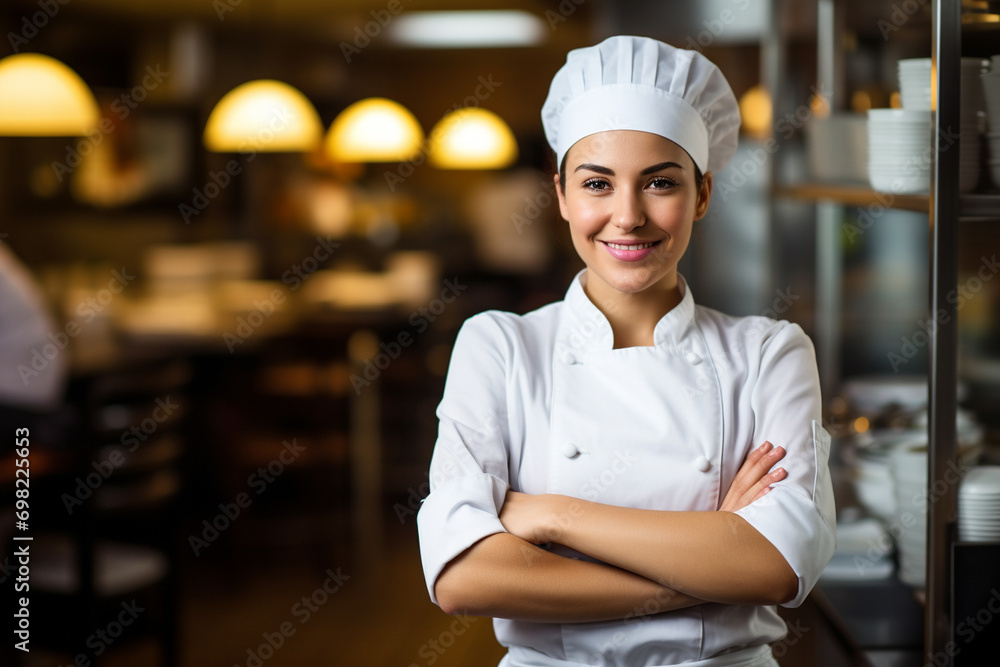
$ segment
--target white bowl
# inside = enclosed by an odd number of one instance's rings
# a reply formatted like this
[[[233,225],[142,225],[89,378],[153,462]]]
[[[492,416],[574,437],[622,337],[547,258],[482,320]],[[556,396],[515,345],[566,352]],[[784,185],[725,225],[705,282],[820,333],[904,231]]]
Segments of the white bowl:
[[[888,123],[869,122],[867,125],[868,129],[876,133],[870,140],[879,141],[887,138],[906,137],[925,137],[930,138],[932,134],[930,125],[918,124],[905,124],[895,125]]]
[[[868,156],[879,156],[888,153],[909,154],[929,151],[934,147],[929,137],[915,137],[913,138],[888,138],[874,142],[869,145]]]
[[[930,136],[932,126],[928,119],[914,122],[897,119],[886,119],[868,118],[867,127],[876,129],[880,132],[877,138],[887,135],[925,133]],[[910,111],[904,110],[900,109],[900,111]]]
[[[894,150],[906,152],[925,150],[934,147],[930,135],[922,134],[880,137],[870,142],[869,147],[869,154],[876,152],[881,153],[887,150]]]
[[[894,194],[914,194],[927,193],[929,189],[929,172],[916,176],[900,174],[896,175],[886,175],[876,172],[872,172],[870,167],[869,178],[870,184],[875,191]],[[1000,176],[1000,166],[996,173]]]
[[[931,58],[911,58],[898,60],[898,70],[910,72],[915,71],[931,70]],[[989,65],[983,58],[965,57],[961,59],[961,67],[963,72],[967,70],[980,71]]]
[[[883,156],[871,156],[868,162],[869,168],[894,173],[906,174],[920,172],[929,173],[932,168],[932,160],[926,153],[889,153]]]
[[[898,64],[898,78],[902,105],[904,109],[930,111],[932,107],[933,89],[931,58],[926,58],[900,60]],[[980,58],[963,58],[961,62],[961,75],[960,84],[962,117],[975,120],[978,111],[985,109],[985,101],[983,97],[983,87],[978,80],[987,63]]]
[[[900,119],[894,119],[890,118],[886,119],[869,118],[868,123],[868,128],[875,128],[880,131],[897,132],[917,131],[918,130],[930,132],[931,124],[929,119],[915,121]],[[902,111],[910,113],[919,113],[909,109],[899,109],[896,111]]]
[[[898,134],[883,136],[873,136],[869,143],[869,153],[874,146],[880,150],[888,148],[899,148],[903,150],[907,150],[920,149],[932,146],[932,138],[929,132],[921,132],[909,134]]]
[[[898,522],[906,527],[899,540],[900,579],[911,586],[923,586],[925,582],[926,556],[926,520],[927,502],[917,502],[921,498],[927,498],[924,494],[927,484],[927,468],[926,433],[908,442],[903,441],[893,450],[890,461],[895,483]],[[904,521],[904,515],[908,520]]]
[[[992,466],[985,465],[972,468],[964,475],[960,488],[960,493],[973,496],[985,495],[991,497],[1000,496],[1000,466]]]
[[[927,146],[920,149],[909,150],[891,149],[869,154],[868,164],[881,166],[887,165],[897,170],[931,169],[933,164],[933,154]]]
[[[867,113],[870,120],[874,119],[878,121],[893,122],[897,123],[901,122],[930,123],[931,119],[931,114],[927,111],[917,111],[902,109],[880,108],[869,109]]]

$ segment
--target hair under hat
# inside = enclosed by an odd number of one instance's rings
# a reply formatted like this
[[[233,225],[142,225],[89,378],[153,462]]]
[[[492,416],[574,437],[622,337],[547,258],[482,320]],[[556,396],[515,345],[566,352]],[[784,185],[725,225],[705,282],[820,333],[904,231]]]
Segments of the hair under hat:
[[[663,136],[684,148],[702,172],[719,170],[727,164],[736,151],[740,121],[738,103],[727,81],[717,66],[696,51],[680,49],[650,38],[633,36],[613,36],[596,45],[570,51],[565,64],[554,76],[541,114],[546,138],[556,154],[558,166],[571,146],[586,136],[607,130],[639,130]]]

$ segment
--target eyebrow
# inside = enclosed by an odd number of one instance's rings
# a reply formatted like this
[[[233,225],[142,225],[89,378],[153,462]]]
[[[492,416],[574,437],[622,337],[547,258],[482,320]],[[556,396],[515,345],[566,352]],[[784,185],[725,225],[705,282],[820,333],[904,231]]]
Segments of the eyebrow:
[[[670,161],[666,161],[648,167],[642,170],[640,175],[647,175],[669,168],[674,168],[683,169],[683,166],[675,162]],[[575,167],[574,172],[584,169],[611,176],[615,175],[615,172],[610,168],[595,164],[585,163]]]

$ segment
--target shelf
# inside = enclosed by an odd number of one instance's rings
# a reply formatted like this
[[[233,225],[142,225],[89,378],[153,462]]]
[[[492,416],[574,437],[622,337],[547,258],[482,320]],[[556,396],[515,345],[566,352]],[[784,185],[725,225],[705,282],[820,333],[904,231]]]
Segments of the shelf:
[[[960,196],[960,216],[964,218],[1000,218],[1000,194],[967,194]]]
[[[875,205],[897,209],[925,213],[929,211],[929,197],[925,194],[897,194],[877,192],[866,186],[850,184],[824,183],[801,183],[774,186],[772,194],[777,197],[783,197],[813,201],[830,201],[846,205],[861,207]],[[964,218],[1000,218],[1000,194],[985,193],[987,194],[965,194],[960,197],[960,216]]]
[[[800,183],[774,186],[773,192],[774,196],[816,201],[826,200],[847,205],[858,206],[878,205],[898,209],[927,213],[929,209],[929,197],[924,194],[897,194],[877,192],[866,186],[850,184],[828,183]]]

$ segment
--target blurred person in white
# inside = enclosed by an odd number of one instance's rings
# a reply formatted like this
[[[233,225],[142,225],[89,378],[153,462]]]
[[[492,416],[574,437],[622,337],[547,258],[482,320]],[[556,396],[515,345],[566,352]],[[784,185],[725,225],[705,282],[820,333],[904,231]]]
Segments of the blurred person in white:
[[[615,36],[595,46],[572,51],[552,82],[541,118],[560,173],[553,175],[561,212],[585,267],[574,278],[563,299],[523,315],[492,310],[469,317],[458,332],[439,408],[439,433],[430,467],[431,491],[417,514],[421,557],[430,598],[449,613],[492,616],[498,641],[508,649],[501,666],[553,666],[776,665],[770,646],[788,632],[775,607],[801,605],[835,549],[835,513],[828,463],[830,436],[821,426],[821,399],[813,344],[797,324],[757,316],[738,318],[695,304],[692,291],[676,268],[689,242],[692,226],[708,210],[713,172],[722,168],[735,152],[740,122],[737,101],[720,70],[701,55],[643,37]]]
[[[5,242],[0,242],[0,435],[4,436],[0,449],[0,457],[10,452],[14,445],[14,429],[28,428],[34,436],[44,434],[47,438],[52,437],[58,420],[53,419],[64,398],[68,361],[68,350],[60,348],[52,337],[57,331],[41,290],[28,268],[18,259]]]

